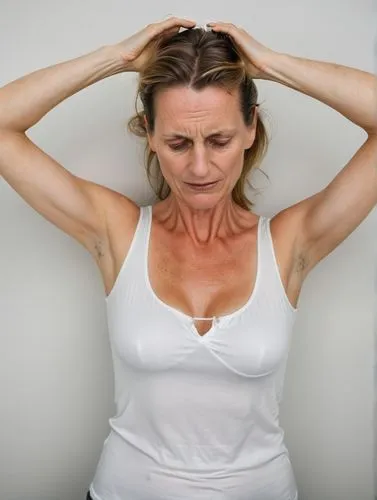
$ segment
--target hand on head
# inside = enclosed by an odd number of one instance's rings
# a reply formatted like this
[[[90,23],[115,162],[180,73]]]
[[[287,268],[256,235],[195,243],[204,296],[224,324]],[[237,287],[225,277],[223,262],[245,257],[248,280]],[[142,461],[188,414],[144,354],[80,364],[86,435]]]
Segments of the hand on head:
[[[174,17],[172,17],[163,21],[150,24],[132,36],[118,43],[116,46],[119,50],[121,56],[125,63],[125,69],[128,71],[134,71],[139,72],[148,60],[149,56],[149,52],[153,47],[154,43],[161,37],[168,37],[178,33],[181,28],[193,28],[197,25],[195,21]]]

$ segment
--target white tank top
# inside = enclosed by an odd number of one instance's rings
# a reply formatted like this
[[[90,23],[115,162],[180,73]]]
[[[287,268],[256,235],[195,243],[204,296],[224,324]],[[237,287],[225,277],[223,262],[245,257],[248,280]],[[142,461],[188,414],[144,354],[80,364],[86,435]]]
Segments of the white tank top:
[[[257,273],[255,287],[247,303],[235,312],[216,318],[210,330],[203,336],[198,335],[193,318],[161,301],[155,294],[149,281],[147,263],[153,206],[142,207],[134,238],[110,295],[106,299],[110,341],[113,360],[116,413],[109,421],[111,430],[105,441],[90,492],[94,500],[297,500],[297,488],[284,438],[284,432],[279,425],[279,408],[292,329],[297,311],[288,300],[280,276],[273,248],[269,218],[260,217],[258,225],[257,250]]]

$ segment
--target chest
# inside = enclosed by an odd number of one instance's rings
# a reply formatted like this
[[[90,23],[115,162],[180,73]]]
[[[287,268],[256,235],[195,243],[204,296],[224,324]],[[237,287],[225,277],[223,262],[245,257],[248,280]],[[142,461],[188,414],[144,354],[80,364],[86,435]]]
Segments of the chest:
[[[211,318],[230,314],[244,306],[252,295],[255,287],[258,268],[258,226],[252,227],[241,235],[219,243],[215,246],[201,250],[195,249],[185,240],[171,234],[158,224],[151,224],[147,255],[147,278],[153,292],[161,301],[193,318],[209,318],[195,320],[194,325],[199,335],[205,335],[214,324]],[[302,282],[295,270],[292,250],[292,238],[288,238],[290,232],[285,229],[282,238],[280,226],[271,228],[271,240],[281,281],[291,305],[296,306]],[[126,241],[121,241],[120,237],[115,238],[112,247],[114,262],[107,273],[103,271],[106,290],[111,290],[128,251],[136,229],[137,218]],[[117,235],[122,233],[118,230]]]
[[[157,370],[168,374],[167,368],[175,367],[175,374],[205,374],[218,382],[222,375],[228,376],[229,370],[251,377],[269,373],[277,367],[286,353],[291,317],[279,308],[271,309],[264,300],[266,287],[255,288],[258,269],[257,235],[251,231],[244,239],[233,238],[230,249],[226,244],[202,251],[194,250],[187,241],[178,241],[176,234],[173,242],[166,233],[162,234],[156,226],[152,226],[148,245],[144,247],[146,238],[137,250],[144,255],[141,261],[134,252],[135,260],[129,263],[138,266],[139,272],[145,274],[150,286],[145,288],[140,279],[140,296],[134,288],[138,282],[138,276],[131,280],[132,307],[127,308],[116,301],[111,309],[113,330],[112,335],[120,357],[124,357],[130,364],[140,370],[154,371],[153,381]],[[256,306],[248,308],[237,320],[224,319],[218,323],[211,319],[229,315],[241,309],[253,298],[256,289]],[[176,315],[151,298],[150,291],[149,287],[159,300],[190,317],[186,319]],[[265,263],[268,258],[261,248]],[[137,307],[138,303],[144,305],[141,309]],[[275,288],[276,280],[270,281]],[[125,327],[129,333],[124,335]],[[199,346],[206,344],[204,350]],[[198,336],[202,337],[198,343]]]
[[[207,248],[203,250],[193,249],[189,242],[184,240],[179,241],[176,236],[171,237],[161,228],[152,225],[147,260],[147,278],[154,293],[161,301],[193,318],[209,318],[207,319],[195,319],[194,325],[199,335],[205,335],[211,328],[214,322],[211,318],[231,314],[244,306],[252,296],[255,288],[258,269],[258,229],[257,225],[242,234],[226,242],[221,242],[212,248]],[[294,294],[289,285],[291,264],[290,253],[281,248],[278,260],[279,264],[279,273],[285,288],[289,293],[294,302]]]
[[[157,296],[163,301],[192,317],[209,317],[225,315],[232,312],[242,306],[248,299],[254,289],[257,267],[256,236],[251,234],[230,246],[220,245],[215,248],[201,251],[194,250],[188,244],[173,242],[166,238],[160,238],[157,230],[151,238],[148,255],[148,275],[151,286]]]

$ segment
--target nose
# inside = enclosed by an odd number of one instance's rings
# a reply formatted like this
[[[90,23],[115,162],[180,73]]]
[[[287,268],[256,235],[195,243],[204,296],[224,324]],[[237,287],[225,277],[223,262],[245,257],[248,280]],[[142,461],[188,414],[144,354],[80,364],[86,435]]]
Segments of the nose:
[[[191,160],[191,169],[194,174],[199,182],[201,178],[208,178],[208,173],[210,165],[209,154],[205,147],[200,145],[198,145],[193,148],[193,152]]]

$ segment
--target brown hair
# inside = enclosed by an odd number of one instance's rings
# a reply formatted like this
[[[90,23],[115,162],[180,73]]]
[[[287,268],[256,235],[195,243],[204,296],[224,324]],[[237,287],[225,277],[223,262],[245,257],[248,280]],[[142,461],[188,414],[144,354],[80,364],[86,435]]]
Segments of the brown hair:
[[[251,125],[257,105],[258,91],[252,78],[247,73],[242,56],[228,35],[198,28],[183,31],[167,39],[160,39],[155,45],[155,49],[148,62],[140,73],[135,105],[136,114],[128,122],[128,131],[140,137],[147,138],[147,131],[144,120],[144,115],[147,119],[149,130],[153,133],[155,124],[154,101],[157,90],[183,85],[198,90],[208,86],[215,86],[230,90],[238,88],[240,97],[240,107],[246,125]],[[269,140],[265,126],[258,113],[255,139],[251,147],[245,150],[243,168],[240,176],[232,191],[232,200],[247,211],[254,205],[245,195],[245,182],[255,189],[247,178],[252,170],[257,168],[267,151]],[[156,153],[150,150],[147,140],[145,150],[145,157],[147,168],[147,177],[159,200],[163,200],[170,194],[171,189],[162,174]],[[151,184],[151,166],[156,165],[157,189]],[[139,96],[143,105],[143,110],[138,112],[137,103]]]

